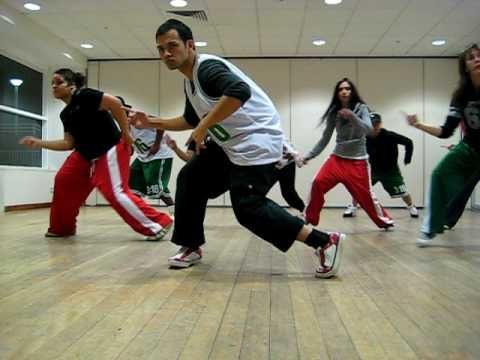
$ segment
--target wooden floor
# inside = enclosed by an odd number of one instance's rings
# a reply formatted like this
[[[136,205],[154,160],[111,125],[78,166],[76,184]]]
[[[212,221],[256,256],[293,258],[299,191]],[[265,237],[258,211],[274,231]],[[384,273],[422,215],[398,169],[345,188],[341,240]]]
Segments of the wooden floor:
[[[0,359],[275,359],[480,359],[480,213],[466,212],[457,228],[436,241],[437,246],[418,250],[414,243],[421,220],[410,219],[405,209],[391,210],[397,222],[395,229],[388,232],[377,230],[362,211],[355,219],[342,219],[340,210],[324,209],[321,225],[328,230],[340,229],[348,234],[340,276],[329,280],[314,279],[313,274],[316,262],[311,249],[296,243],[286,255],[274,249],[237,224],[230,209],[208,209],[206,229],[208,244],[205,248],[203,263],[186,270],[169,270],[165,259],[175,251],[175,246],[167,241],[156,243],[144,242],[107,207],[81,209],[77,236],[65,239],[47,239],[43,237],[48,221],[48,210],[17,211],[0,215]]]

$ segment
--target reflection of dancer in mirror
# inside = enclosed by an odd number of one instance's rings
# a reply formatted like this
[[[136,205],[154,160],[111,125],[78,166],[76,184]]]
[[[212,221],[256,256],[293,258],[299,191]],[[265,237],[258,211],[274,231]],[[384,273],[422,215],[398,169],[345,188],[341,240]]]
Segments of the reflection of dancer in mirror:
[[[402,198],[406,205],[411,217],[418,218],[418,211],[413,202],[411,196],[408,192],[402,175],[398,166],[398,145],[405,146],[404,164],[406,165],[411,162],[413,151],[413,143],[409,138],[383,128],[382,123],[381,115],[375,112],[370,113],[373,129],[372,133],[367,138],[367,152],[369,156],[369,162],[371,166],[372,187],[379,181],[392,198]],[[353,203],[346,208],[343,215],[345,217],[352,217],[356,215],[357,203],[353,199]]]
[[[50,225],[46,237],[60,237],[74,235],[76,231],[76,220],[79,210],[92,190],[96,187],[124,220],[136,231],[147,236],[147,240],[161,240],[174,222],[169,215],[158,212],[132,193],[128,185],[129,172],[130,146],[133,141],[129,133],[127,117],[121,106],[120,100],[113,96],[90,88],[83,88],[84,76],[69,69],[59,69],[53,74],[52,87],[54,97],[67,103],[60,116],[64,129],[64,139],[47,141],[28,136],[19,141],[28,147],[62,151],[74,150],[67,158],[55,177],[54,193],[50,215]],[[120,132],[115,124],[114,118],[120,127]]]
[[[463,119],[464,129],[463,139],[449,151],[432,172],[425,215],[420,236],[417,240],[417,246],[426,246],[431,244],[434,237],[444,231],[445,226],[449,227],[448,210],[451,206],[456,207],[455,211],[451,210],[454,218],[458,217],[459,212],[463,210],[468,199],[465,195],[465,191],[471,193],[475,187],[471,185],[480,177],[480,50],[476,44],[464,51],[458,58],[460,82],[452,97],[447,118],[441,127],[424,124],[414,115],[408,115],[407,120],[410,125],[431,135],[441,138],[448,138],[452,135]]]
[[[317,156],[324,150],[331,138],[334,130],[337,132],[336,145],[333,152],[322,166],[315,176],[311,188],[310,201],[306,209],[306,221],[316,226],[319,222],[319,217],[325,201],[325,194],[339,183],[343,184],[352,196],[360,205],[377,226],[385,229],[393,226],[394,222],[379,203],[374,194],[371,187],[370,172],[366,147],[366,135],[372,132],[372,126],[368,107],[361,98],[354,84],[348,78],[344,78],[335,85],[333,96],[329,106],[322,117],[322,121],[327,123],[321,139],[304,158],[305,163]]]
[[[134,141],[132,145],[137,156],[130,166],[130,174],[129,185],[132,191],[139,196],[162,200],[168,206],[172,206],[174,202],[171,196],[168,187],[171,173],[173,158],[173,153],[167,144],[168,136],[163,130],[150,129],[138,129],[130,124],[129,129]],[[126,104],[123,98],[118,97],[124,107],[131,108],[131,106]]]
[[[283,133],[278,112],[270,99],[258,85],[230,62],[212,55],[197,54],[191,29],[180,21],[170,19],[159,27],[156,34],[157,47],[161,58],[169,69],[178,70],[185,76],[184,87],[186,98],[184,115],[170,119],[150,118],[143,112],[131,111],[131,118],[137,126],[147,126],[170,130],[183,130],[194,129],[190,137],[196,144],[196,155],[184,165],[177,178],[174,233],[171,241],[180,246],[179,251],[167,261],[173,267],[188,267],[200,261],[202,257],[201,247],[205,242],[204,223],[207,201],[220,195],[229,190],[235,216],[240,223],[261,238],[269,242],[282,251],[286,251],[298,240],[315,249],[320,264],[315,275],[324,278],[334,276],[339,269],[341,251],[345,235],[338,233],[326,233],[306,226],[302,220],[290,214],[265,196],[277,180],[275,165],[282,156]],[[213,140],[203,144],[208,133]]]

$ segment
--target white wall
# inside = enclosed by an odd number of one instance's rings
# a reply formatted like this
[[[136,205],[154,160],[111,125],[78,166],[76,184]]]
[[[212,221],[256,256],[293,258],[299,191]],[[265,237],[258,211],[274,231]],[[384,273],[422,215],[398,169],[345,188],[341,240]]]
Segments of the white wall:
[[[1,35],[0,48],[1,54],[43,73],[44,99],[43,103],[44,115],[47,119],[44,123],[42,131],[44,139],[50,139],[63,138],[63,129],[59,117],[59,113],[64,105],[52,97],[50,89],[50,79],[53,71],[61,67],[68,67],[78,71],[84,71],[87,66],[86,58],[82,53],[66,44],[63,40],[54,36],[43,28],[30,21],[26,16],[2,2],[2,13],[15,21],[15,26],[4,21],[0,21],[0,31]],[[61,165],[68,154],[64,152],[43,151],[43,164],[42,169],[0,166],[0,199],[3,192],[3,201],[0,201],[0,211],[6,206],[51,202],[51,193],[50,189],[53,182],[55,172]],[[61,54],[68,51],[73,57],[72,61]]]
[[[236,59],[232,61],[255,80],[271,97],[281,114],[284,131],[299,151],[306,152],[319,140],[323,129],[317,125],[331,98],[334,84],[343,77],[349,77],[358,85],[360,93],[370,107],[383,115],[385,127],[410,137],[415,145],[413,160],[409,167],[402,164],[404,149],[400,150],[399,162],[407,185],[416,203],[420,206],[424,204],[426,189],[432,168],[445,153],[439,145],[457,142],[458,138],[443,140],[436,139],[408,126],[399,110],[417,114],[428,123],[442,124],[448,109],[449,100],[457,79],[455,59],[406,59]],[[184,112],[183,76],[177,71],[170,71],[158,61],[115,61],[111,62],[89,62],[89,74],[95,74],[95,83],[104,90],[125,96],[128,102],[164,116],[176,116]],[[297,188],[302,198],[307,199],[312,178],[333,149],[335,141],[335,134],[323,153],[302,169],[297,169]],[[349,195],[340,184],[326,195],[327,206],[342,206],[349,201]],[[389,206],[402,206],[401,200],[391,200],[379,184],[374,188],[382,202]],[[175,177],[183,164],[179,159],[175,159],[170,189],[175,190]],[[171,134],[181,145],[188,138],[189,132]],[[269,195],[279,203],[284,204],[277,185]],[[222,199],[218,199],[211,203],[230,205],[228,194]]]

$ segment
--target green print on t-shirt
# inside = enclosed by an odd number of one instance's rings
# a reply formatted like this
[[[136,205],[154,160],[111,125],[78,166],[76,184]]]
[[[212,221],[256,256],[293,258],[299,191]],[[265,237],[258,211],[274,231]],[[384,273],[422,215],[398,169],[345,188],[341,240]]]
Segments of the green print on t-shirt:
[[[148,145],[141,141],[141,139],[136,139],[134,144],[139,153],[143,154],[147,152],[150,148]]]
[[[209,130],[213,136],[219,140],[219,141],[224,142],[230,139],[230,134],[220,125],[217,124],[210,127]]]

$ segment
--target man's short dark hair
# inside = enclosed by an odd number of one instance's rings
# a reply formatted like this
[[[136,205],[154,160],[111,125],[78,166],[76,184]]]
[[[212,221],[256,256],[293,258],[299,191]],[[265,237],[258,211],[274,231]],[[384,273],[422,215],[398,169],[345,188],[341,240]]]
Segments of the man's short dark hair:
[[[176,30],[184,43],[188,40],[193,40],[193,35],[191,29],[187,25],[180,21],[175,19],[170,19],[165,22],[159,26],[156,33],[155,38],[166,33],[171,30]]]
[[[375,112],[371,112],[370,115],[370,117],[372,125],[374,125],[378,124],[382,122],[382,119],[380,114]]]

